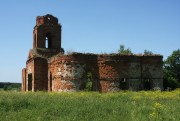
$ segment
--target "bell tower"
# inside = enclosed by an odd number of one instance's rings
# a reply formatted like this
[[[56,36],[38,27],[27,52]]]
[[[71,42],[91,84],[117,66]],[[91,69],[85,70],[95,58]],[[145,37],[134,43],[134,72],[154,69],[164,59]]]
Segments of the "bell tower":
[[[30,49],[28,57],[26,63],[26,69],[25,67],[22,71],[22,90],[27,91],[47,90],[48,88],[48,59],[58,54],[59,55],[64,54],[64,50],[65,49],[61,48],[61,26],[58,22],[58,19],[52,15],[48,14],[47,15],[41,16],[37,16],[36,19],[36,24],[33,30],[33,47],[34,48]]]
[[[36,48],[44,48],[58,51],[59,50],[61,49],[61,26],[58,22],[58,19],[55,17],[49,14],[48,14],[44,16],[37,16],[36,20],[36,24],[33,31],[33,49]]]

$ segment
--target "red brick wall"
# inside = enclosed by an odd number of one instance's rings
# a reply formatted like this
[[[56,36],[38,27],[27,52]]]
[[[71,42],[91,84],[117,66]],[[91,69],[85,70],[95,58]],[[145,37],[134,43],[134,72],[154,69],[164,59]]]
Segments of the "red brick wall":
[[[32,86],[32,90],[29,90],[30,91],[34,91],[34,61],[31,57],[31,59],[27,60],[26,65],[26,87],[25,85],[26,89],[24,90],[28,91],[28,87],[29,82],[28,79],[29,81],[28,76],[30,74],[32,74],[32,80],[31,84]]]
[[[140,82],[142,78],[147,78],[162,79],[162,57],[160,56],[154,56],[148,57],[129,55],[131,56],[125,55],[102,55],[84,54],[76,53],[78,54],[67,55],[63,55],[55,57],[50,59],[48,67],[49,69],[48,73],[49,72],[52,76],[52,80],[50,80],[49,79],[49,84],[51,81],[52,85],[52,91],[74,91],[78,90],[83,89],[83,84],[85,84],[87,80],[87,72],[91,72],[93,76],[93,80],[94,90],[98,90],[102,92],[118,91],[119,89],[119,81],[123,78],[127,78],[127,80],[129,80],[127,87],[134,89],[132,90],[138,90],[139,82]],[[145,68],[148,69],[150,77],[146,77],[148,76],[147,72],[144,71]],[[49,91],[50,89],[51,85],[50,87],[49,85]],[[155,70],[155,73],[154,71],[150,70]],[[131,82],[132,80],[133,84]]]
[[[26,68],[23,68],[22,71],[22,86],[21,84],[22,88],[22,91],[25,91],[26,89]]]
[[[47,90],[48,88],[48,69],[47,60],[45,59],[39,58],[35,58],[34,61],[34,91],[36,91]]]
[[[98,69],[97,56],[95,55],[89,55],[76,54],[72,55],[64,55],[52,58],[51,59],[49,62],[49,73],[53,74],[52,75],[52,91],[74,91],[84,89],[85,84],[87,81],[87,73],[90,72],[92,73],[93,77],[93,90],[100,90],[100,83],[98,82],[99,74]]]
[[[92,80],[93,84],[91,89],[95,91],[108,92],[115,92],[120,90],[120,82],[123,78],[127,80],[126,89],[136,90],[143,89],[142,81],[146,79],[151,79],[151,88],[158,87],[163,88],[162,81],[163,76],[162,69],[162,56],[146,56],[124,55],[102,55],[88,54],[74,53],[76,54],[65,55],[61,55],[55,56],[47,60],[48,59],[37,57],[32,60],[27,62],[27,66],[26,77],[28,77],[28,73],[32,73],[33,78],[32,81],[32,91],[41,90],[56,91],[60,91],[62,92],[83,90],[87,82],[87,74],[90,72],[92,75]],[[28,82],[26,79],[26,91],[27,89]]]

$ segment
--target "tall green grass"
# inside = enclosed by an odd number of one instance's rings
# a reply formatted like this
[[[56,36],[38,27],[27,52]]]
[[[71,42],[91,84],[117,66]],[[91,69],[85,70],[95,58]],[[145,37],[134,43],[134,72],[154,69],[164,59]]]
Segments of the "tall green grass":
[[[49,120],[58,121],[73,121],[71,120],[78,121],[180,121],[180,90],[176,90],[171,92],[163,92],[157,91],[153,92],[149,91],[133,92],[126,91],[128,92],[110,93],[103,94],[92,92],[88,92],[66,93],[60,93],[34,92],[36,93],[28,92],[12,92],[0,91],[0,121],[51,121]]]

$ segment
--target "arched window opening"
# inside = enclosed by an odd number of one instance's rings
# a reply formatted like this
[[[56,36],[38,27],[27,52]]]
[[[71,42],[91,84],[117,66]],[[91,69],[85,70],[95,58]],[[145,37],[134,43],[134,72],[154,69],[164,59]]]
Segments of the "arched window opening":
[[[51,35],[50,34],[46,34],[45,41],[45,48],[46,48],[50,49],[52,46],[52,42]]]
[[[46,36],[45,41],[45,48],[48,48],[48,38]]]

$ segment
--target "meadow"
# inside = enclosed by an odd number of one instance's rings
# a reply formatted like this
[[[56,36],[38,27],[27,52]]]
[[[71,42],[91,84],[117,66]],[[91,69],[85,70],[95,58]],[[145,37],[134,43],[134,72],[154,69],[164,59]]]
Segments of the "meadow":
[[[43,92],[22,92],[4,91],[0,91],[0,121],[62,121],[122,121],[180,121],[180,90],[173,91],[163,91],[165,92],[157,91],[142,91],[138,92],[124,91],[116,93],[105,93],[103,94],[95,92],[85,92],[65,93]]]

